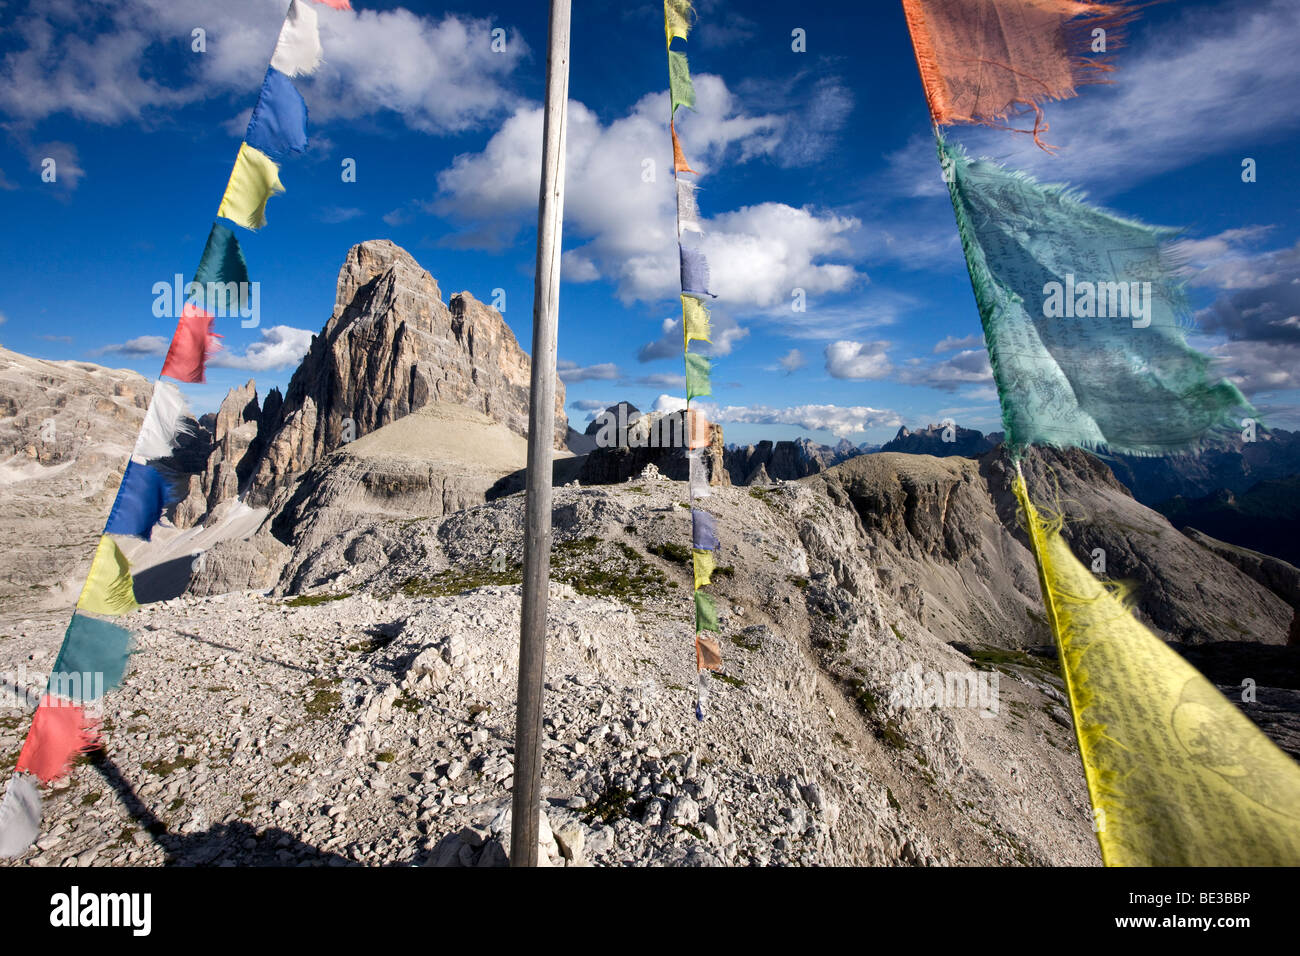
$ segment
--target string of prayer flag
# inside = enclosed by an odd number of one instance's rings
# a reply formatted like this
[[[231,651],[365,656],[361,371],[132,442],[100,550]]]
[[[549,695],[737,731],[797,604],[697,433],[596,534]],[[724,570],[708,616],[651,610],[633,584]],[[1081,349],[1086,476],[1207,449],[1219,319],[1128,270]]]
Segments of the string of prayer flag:
[[[214,221],[193,280],[204,300],[185,302],[137,439],[45,692],[33,718],[0,808],[0,857],[21,856],[38,836],[42,810],[35,780],[47,784],[69,773],[75,757],[99,745],[99,721],[85,706],[122,684],[132,650],[131,631],[94,615],[117,617],[138,608],[129,564],[111,534],[148,538],[173,496],[169,471],[158,461],[172,456],[178,442],[190,431],[185,400],[177,387],[161,377],[192,383],[204,382],[207,359],[221,347],[212,315],[203,305],[228,315],[242,307],[250,275],[239,242],[229,227]],[[291,0],[252,116],[218,209],[218,215],[252,230],[264,226],[266,201],[284,189],[273,158],[300,152],[307,146],[307,105],[289,78],[312,74],[323,60],[316,10],[300,0]],[[337,10],[351,10],[348,0],[315,0]]]

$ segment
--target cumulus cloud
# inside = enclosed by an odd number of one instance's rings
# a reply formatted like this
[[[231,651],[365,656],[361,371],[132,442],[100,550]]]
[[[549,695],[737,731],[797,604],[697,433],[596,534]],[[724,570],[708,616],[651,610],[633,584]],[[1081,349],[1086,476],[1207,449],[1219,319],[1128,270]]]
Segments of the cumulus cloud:
[[[100,355],[120,355],[132,358],[155,356],[162,357],[166,355],[170,344],[170,339],[162,336],[149,335],[132,338],[122,343],[111,344],[94,350],[91,354]]]
[[[671,148],[662,128],[667,94],[654,92],[640,99],[626,115],[606,123],[582,103],[570,101],[566,175],[566,235],[586,241],[564,255],[565,278],[580,281],[609,280],[624,303],[658,300],[679,281]],[[825,261],[852,252],[847,236],[859,226],[855,218],[775,202],[715,214],[706,221],[702,247],[710,262],[714,292],[734,306],[789,304],[793,288],[803,288],[807,295],[846,290],[863,276],[847,262]],[[506,244],[534,219],[539,179],[542,119],[540,107],[516,109],[480,152],[462,154],[438,178],[439,194],[428,207],[439,214],[466,224],[458,244],[492,249]],[[708,171],[721,162],[774,156],[793,115],[744,113],[722,79],[706,74],[695,77],[698,110],[682,121],[679,133],[694,167],[702,173],[701,202],[708,214]]]
[[[731,353],[736,343],[750,333],[727,314],[715,310],[711,313],[710,324],[711,342],[693,341],[690,350],[713,356],[724,356]],[[662,323],[660,337],[652,342],[643,344],[638,351],[638,362],[646,362],[658,359],[681,358],[683,346],[682,319],[665,318]]]
[[[894,370],[887,353],[888,341],[862,342],[840,340],[830,344],[825,348],[826,369],[832,377],[841,379],[872,380],[885,378]]]
[[[994,381],[987,351],[981,347],[974,349],[966,349],[943,361],[927,364],[921,359],[909,359],[907,363],[898,373],[898,380],[905,384],[930,387],[950,392],[972,385],[988,385]]]
[[[614,380],[620,378],[620,371],[616,363],[603,363],[587,366],[580,366],[574,362],[566,360],[560,360],[557,364],[558,375],[566,385],[595,380],[602,381]]]
[[[810,430],[825,430],[840,438],[876,427],[901,425],[901,420],[895,412],[863,406],[824,405],[806,405],[778,408],[767,406],[748,406],[706,407],[702,409],[710,420],[724,423],[794,425]]]
[[[344,207],[331,206],[320,209],[319,218],[325,224],[339,224],[364,216],[364,211],[354,207]]]
[[[0,61],[0,111],[28,125],[57,113],[96,123],[113,124],[236,91],[245,94],[259,85],[286,5],[280,0],[123,0],[112,4],[33,4],[6,28],[17,46]],[[317,6],[326,60],[303,89],[315,120],[346,119],[385,113],[396,115],[410,128],[427,132],[459,132],[479,125],[519,102],[509,85],[512,72],[530,53],[519,33],[508,28],[504,53],[491,50],[493,20],[456,15],[422,16],[401,8],[387,11],[337,11]],[[167,53],[184,55],[187,73],[180,83],[160,83],[150,65]],[[191,30],[206,30],[206,53],[191,54]],[[94,20],[94,40],[87,40],[86,19]]]
[[[242,354],[224,350],[215,354],[208,362],[209,366],[258,371],[266,371],[297,367],[310,346],[313,335],[312,331],[281,325],[259,330],[261,339],[248,345]]]
[[[802,353],[799,349],[792,349],[778,360],[779,367],[788,374],[790,374],[806,365],[806,360]]]
[[[1300,341],[1237,341],[1212,347],[1209,352],[1221,362],[1220,368],[1227,377],[1249,396],[1263,393],[1300,389]]]
[[[1228,290],[1210,306],[1196,315],[1200,331],[1225,334],[1228,338],[1259,341],[1300,342],[1300,242],[1293,246],[1252,257],[1233,258],[1229,267],[1219,263],[1217,271],[1226,280],[1221,287]]]
[[[979,334],[973,334],[963,337],[947,336],[942,339],[934,346],[933,354],[938,354],[959,349],[969,349],[983,346],[983,336]]]

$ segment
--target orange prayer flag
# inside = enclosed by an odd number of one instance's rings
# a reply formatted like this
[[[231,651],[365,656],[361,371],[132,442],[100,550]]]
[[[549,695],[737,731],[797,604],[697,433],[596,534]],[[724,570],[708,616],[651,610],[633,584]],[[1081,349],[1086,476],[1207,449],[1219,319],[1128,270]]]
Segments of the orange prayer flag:
[[[670,121],[670,129],[672,138],[674,157],[674,168],[676,172],[689,172],[698,175],[700,175],[690,168],[682,150],[678,137],[675,131],[675,123]]]
[[[720,646],[715,638],[701,633],[696,634],[697,670],[720,670],[722,666],[722,658]]]
[[[1048,149],[1038,136],[1049,129],[1040,104],[1075,96],[1079,85],[1104,81],[1102,75],[1114,69],[1104,55],[1120,44],[1122,27],[1137,14],[1124,2],[1094,2],[1090,0],[902,0],[932,118],[937,125],[978,124],[1010,129],[1002,123],[1013,114],[1034,111],[1035,119],[1032,134],[1038,146]]]

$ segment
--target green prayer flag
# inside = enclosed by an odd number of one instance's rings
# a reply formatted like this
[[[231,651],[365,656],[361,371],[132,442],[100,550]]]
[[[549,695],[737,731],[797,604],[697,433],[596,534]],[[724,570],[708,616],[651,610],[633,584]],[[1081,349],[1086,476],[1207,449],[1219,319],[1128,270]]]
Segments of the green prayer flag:
[[[695,93],[689,71],[688,62],[685,54],[678,51],[668,50],[670,89],[673,114],[679,106],[695,107]]]
[[[712,598],[708,593],[701,590],[694,591],[696,611],[696,619],[695,628],[698,633],[707,630],[714,631],[719,631],[716,606]]]
[[[1083,194],[1061,185],[1046,185],[987,160],[972,161],[964,151],[939,139],[939,149],[982,322],[1009,446],[1014,449],[1033,443],[1063,447],[1071,446],[1137,455],[1163,455],[1192,450],[1256,413],[1238,389],[1225,379],[1211,379],[1211,359],[1186,344],[1190,311],[1166,245],[1176,231],[1125,219],[1083,201]]]
[[[224,307],[224,315],[234,315],[241,305],[241,290],[250,281],[246,262],[236,236],[231,230],[220,223],[214,222],[193,281],[204,288],[206,308]],[[214,285],[214,295],[207,295],[209,285]],[[246,303],[247,293],[243,293],[242,297]]]
[[[687,391],[688,401],[694,397],[711,395],[710,374],[710,364],[707,358],[699,354],[687,352],[685,356]]]

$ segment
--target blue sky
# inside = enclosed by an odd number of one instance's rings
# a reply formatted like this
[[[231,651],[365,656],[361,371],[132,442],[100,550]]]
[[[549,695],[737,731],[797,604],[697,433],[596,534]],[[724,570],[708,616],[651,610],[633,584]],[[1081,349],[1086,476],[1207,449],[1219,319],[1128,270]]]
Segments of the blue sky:
[[[988,431],[999,423],[970,286],[934,154],[925,103],[897,2],[781,4],[698,1],[699,20],[688,45],[699,109],[678,115],[683,146],[697,171],[715,293],[714,396],[729,442],[798,437],[874,442],[945,417]],[[50,359],[84,359],[156,375],[175,320],[154,318],[152,285],[194,271],[286,7],[284,0],[53,0],[0,3],[0,343]],[[506,321],[528,346],[546,28],[544,3],[406,4],[358,1],[355,13],[318,7],[326,64],[298,84],[311,110],[312,148],[280,169],[287,192],[271,201],[266,229],[239,236],[261,295],[261,327],[221,324],[228,350],[203,386],[186,387],[197,411],[213,410],[229,387],[254,377],[260,393],[286,383],[309,339],[332,312],[337,271],[352,243],[386,237],[407,248],[449,293],[467,289],[485,302],[504,289]],[[1157,4],[1132,27],[1113,82],[1046,108],[1059,154],[1048,157],[1023,136],[983,129],[952,129],[952,139],[1050,181],[1069,181],[1117,212],[1187,229],[1188,276],[1201,327],[1195,344],[1213,352],[1276,426],[1300,427],[1300,230],[1297,225],[1300,6],[1289,0]],[[580,428],[593,409],[625,398],[642,408],[667,407],[683,395],[671,165],[661,4],[575,4],[560,352],[571,422]],[[58,182],[41,182],[43,158],[57,160]],[[1257,182],[1242,183],[1241,161],[1256,160]],[[205,29],[207,52],[191,51],[193,28]],[[357,182],[342,182],[341,163],[356,160]],[[806,31],[807,52],[791,50],[794,29]],[[804,289],[806,312],[792,311],[793,289]],[[495,28],[506,30],[505,52],[491,50]]]

